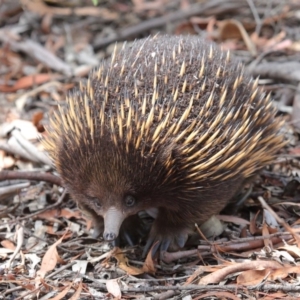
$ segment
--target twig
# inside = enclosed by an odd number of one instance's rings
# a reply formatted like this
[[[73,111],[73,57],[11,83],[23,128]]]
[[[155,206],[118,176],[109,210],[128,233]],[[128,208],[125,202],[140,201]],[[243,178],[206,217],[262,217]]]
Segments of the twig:
[[[172,299],[170,298],[176,295],[181,294],[180,291],[168,290],[170,291],[168,291],[164,293],[158,294],[160,295],[155,295],[153,298],[153,299],[158,300]]]
[[[281,80],[290,81],[300,81],[300,63],[296,61],[289,61],[285,62],[271,62],[261,63],[255,66],[255,65],[248,68],[248,71],[255,77],[259,76]]]
[[[264,236],[256,236],[244,238],[233,240],[226,242],[220,242],[216,241],[212,243],[208,243],[207,245],[201,245],[196,249],[174,252],[164,252],[164,262],[169,263],[187,257],[197,257],[200,255],[203,257],[210,255],[216,252],[215,248],[219,252],[228,252],[235,251],[239,252],[259,248],[264,246],[264,239],[270,238],[274,246],[275,245],[282,242],[284,236],[286,236],[285,240],[291,239],[294,235],[289,232],[276,232],[278,233],[271,234]],[[293,229],[293,233],[299,232],[300,229]]]
[[[9,260],[7,264],[7,268],[10,269],[11,264],[14,259],[16,256],[20,251],[23,244],[24,238],[24,234],[23,227],[18,225],[17,224],[17,229],[15,237],[17,241],[17,245],[14,251],[14,252]]]
[[[255,4],[254,5],[253,0],[247,0],[249,6],[251,10],[256,23],[256,27],[255,31],[257,35],[258,37],[261,29],[262,23],[262,22],[257,11]]]
[[[31,40],[26,40],[18,41],[14,40],[14,35],[10,32],[6,30],[0,30],[0,41],[7,44],[11,46],[14,51],[20,51],[24,52],[29,56],[39,61],[53,70],[61,72],[69,77],[73,74],[72,68],[59,58],[53,54],[45,48],[39,44]]]
[[[63,185],[61,178],[50,173],[35,172],[15,171],[11,171],[3,170],[5,171],[0,171],[0,181],[12,179],[26,179],[32,181],[43,181],[47,182],[61,186]]]
[[[64,190],[60,197],[57,201],[57,202],[52,205],[48,206],[47,207],[36,212],[26,216],[27,217],[18,218],[18,221],[24,220],[35,217],[36,216],[44,212],[45,211],[51,210],[52,209],[58,206],[62,203],[65,196],[67,192],[65,191],[67,190]]]
[[[300,237],[296,232],[296,231],[291,228],[285,221],[276,214],[273,210],[266,202],[263,198],[264,197],[259,196],[258,199],[260,202],[263,208],[267,210],[276,220],[279,224],[283,226],[294,238],[297,242],[298,246],[300,245]]]
[[[183,10],[179,10],[175,12],[164,15],[165,16],[150,19],[138,24],[121,30],[117,33],[112,36],[109,36],[104,38],[102,37],[95,41],[94,46],[95,49],[98,50],[116,41],[120,41],[139,34],[143,32],[147,32],[148,30],[160,27],[171,22],[178,21],[200,14],[205,16],[209,16],[217,14],[230,12],[234,11],[238,11],[248,6],[246,2],[238,0],[224,1],[214,0],[205,2],[204,4],[198,4],[190,5],[188,9]]]
[[[253,290],[257,290],[257,286],[248,286],[236,285],[233,284],[229,285],[193,285],[179,286],[181,285],[173,286],[151,286],[153,287],[140,286],[137,288],[121,288],[122,293],[129,292],[136,292],[138,293],[155,292],[172,290],[179,291],[189,290],[200,291],[230,291]],[[272,291],[295,292],[300,292],[300,286],[296,283],[295,285],[287,284],[267,284],[260,286],[260,290],[265,291]]]
[[[4,196],[10,195],[11,194],[15,194],[19,193],[19,191],[25,188],[30,186],[30,184],[29,182],[25,182],[23,183],[15,184],[3,187],[0,187],[0,199]]]
[[[2,150],[8,153],[10,153],[16,155],[33,162],[39,163],[36,158],[31,155],[23,148],[21,146],[18,142],[15,137],[10,137],[8,141],[6,143],[4,142],[0,142],[0,150]]]
[[[49,279],[53,277],[63,271],[67,269],[77,263],[75,262],[77,261],[74,261],[70,263],[61,267],[57,270],[54,272],[50,274],[45,277],[47,279]]]
[[[52,163],[48,156],[44,153],[46,152],[39,151],[37,147],[33,145],[33,144],[23,137],[19,129],[15,128],[17,129],[12,130],[11,135],[16,138],[16,139],[21,146],[32,156],[34,157],[40,162],[51,166]]]

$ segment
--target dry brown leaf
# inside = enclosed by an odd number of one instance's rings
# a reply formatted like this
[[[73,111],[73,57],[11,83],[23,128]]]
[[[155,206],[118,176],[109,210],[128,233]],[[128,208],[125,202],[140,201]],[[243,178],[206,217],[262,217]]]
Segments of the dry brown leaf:
[[[255,285],[261,283],[267,276],[272,280],[284,279],[285,278],[290,274],[299,274],[300,270],[300,267],[294,266],[295,267],[291,267],[287,266],[289,267],[280,268],[273,270],[269,268],[261,270],[248,270],[240,274],[237,278],[237,283],[243,285]]]
[[[261,270],[248,270],[241,273],[237,278],[237,284],[240,285],[256,285],[262,282],[266,277],[270,275],[271,271],[270,269],[265,269]]]
[[[80,7],[75,7],[71,8],[65,7],[59,8],[61,7],[54,7],[46,5],[43,1],[39,0],[21,0],[22,6],[28,10],[43,15],[47,14],[67,16],[67,15],[90,16],[95,16],[100,17],[106,20],[111,20],[109,21],[115,20],[119,17],[119,13],[107,9],[103,7],[97,7],[93,6],[87,7],[88,6]]]
[[[284,39],[286,37],[286,33],[285,31],[281,31],[281,32],[274,36],[270,39],[269,38],[264,46],[264,49],[267,50],[271,49],[275,50],[279,50],[283,47],[279,45]]]
[[[280,33],[269,39],[266,38],[261,36],[258,36],[256,32],[252,33],[251,35],[251,39],[255,45],[264,51],[270,51],[271,49],[274,51],[278,51],[288,49],[292,45],[292,41],[288,39],[285,39],[286,35],[286,32],[282,31]]]
[[[156,270],[156,268],[153,261],[152,255],[152,251],[153,247],[155,247],[157,243],[158,242],[154,243],[147,255],[147,256],[142,268],[143,269],[145,273],[155,274]]]
[[[46,231],[48,234],[55,235],[56,233],[56,232],[53,227],[54,226],[46,226]]]
[[[213,272],[220,269],[221,268],[225,267],[221,265],[217,265],[215,266],[199,266],[195,272],[185,281],[184,285],[188,285],[194,283],[194,282],[202,273],[207,272]]]
[[[79,219],[82,218],[81,212],[78,210],[62,209],[51,209],[53,210],[48,210],[37,215],[36,218],[44,219],[48,219],[48,220],[53,218],[64,217],[68,219],[73,218],[71,217]]]
[[[238,38],[242,37],[243,40],[248,50],[253,56],[257,55],[257,51],[255,45],[251,39],[248,33],[245,29],[242,23],[237,20],[233,19],[229,19],[231,20],[226,20],[217,22],[217,23],[219,27],[219,37],[220,39],[225,40],[234,38]]]
[[[269,234],[270,234],[268,229],[268,225],[264,222],[262,228],[262,236],[269,236]],[[271,240],[269,239],[271,238],[264,238],[264,243],[265,247],[271,247],[269,248],[273,249],[273,245]]]
[[[250,270],[261,269],[278,269],[282,267],[282,265],[275,261],[269,261],[262,260],[258,261],[253,261],[241,263],[233,264],[229,266],[227,266],[215,272],[205,276],[200,279],[199,284],[207,284],[218,283],[223,280],[227,276],[233,273]]]
[[[272,271],[270,275],[270,279],[273,280],[283,279],[287,277],[290,274],[299,274],[300,272],[300,267],[296,266],[291,267],[289,266],[281,268],[280,268]]]
[[[42,119],[43,121],[44,113],[40,111],[35,113],[34,114],[32,117],[32,122],[36,128],[37,128],[38,132],[44,132],[44,127],[41,123]]]
[[[268,295],[265,294],[264,298],[263,296],[263,300],[268,300],[283,299],[287,299],[291,300],[288,296],[288,295],[282,292],[278,292],[272,293],[268,292]]]
[[[254,235],[258,233],[261,233],[261,230],[256,226],[256,222],[258,215],[261,212],[259,211],[258,211],[255,216],[250,222],[249,230],[252,235]]]
[[[292,41],[290,47],[289,45],[288,49],[296,52],[300,52],[300,41]]]
[[[246,226],[244,226],[241,230],[240,234],[240,238],[244,238],[248,237],[248,227]]]
[[[145,273],[143,269],[132,266],[130,266],[128,260],[121,249],[117,248],[114,248],[117,250],[113,254],[112,256],[116,258],[118,262],[118,266],[123,270],[129,274],[132,275],[137,275]]]
[[[69,291],[71,288],[73,283],[71,283],[65,287],[59,294],[52,298],[48,299],[49,300],[59,300],[63,298]]]
[[[300,147],[297,147],[289,149],[289,153],[291,154],[298,155],[300,154]],[[299,205],[298,203],[297,205]]]
[[[217,299],[225,299],[240,300],[240,298],[229,292],[221,291],[223,292],[217,292],[213,291],[215,292],[209,292],[205,293],[202,295],[195,298],[193,298],[193,300],[197,300],[205,298],[213,298],[217,297]]]
[[[51,80],[54,80],[59,77],[59,75],[44,73],[41,74],[29,75],[21,78],[15,82],[14,86],[0,85],[0,91],[5,93],[19,91],[17,90],[29,88],[35,85],[38,85],[47,82]]]
[[[81,280],[76,291],[69,300],[74,300],[81,299],[79,298],[82,290],[82,282]]]
[[[14,166],[15,163],[15,159],[10,156],[7,156],[6,152],[2,150],[0,150],[0,170],[7,169],[8,169]]]
[[[295,245],[287,245],[287,244],[281,247],[278,247],[277,250],[284,250],[288,252],[289,254],[295,258],[299,258],[300,256],[300,249]]]
[[[293,50],[292,47],[293,45],[292,40],[288,39],[286,39],[277,44],[273,47],[272,48],[273,51],[278,51],[289,50]]]
[[[59,257],[57,250],[57,246],[62,242],[65,237],[65,235],[64,234],[61,238],[52,245],[49,248],[45,254],[42,260],[41,266],[40,270],[37,271],[37,277],[36,279],[37,283],[40,283],[41,278],[44,278],[47,272],[52,271],[55,267],[57,263],[58,260],[62,260]],[[67,230],[66,234],[68,232]]]
[[[34,113],[32,117],[32,122],[36,127],[43,118],[44,114],[42,111],[41,111]]]
[[[5,248],[11,250],[15,250],[16,246],[11,241],[7,240],[3,240],[2,242],[1,240],[1,245]]]
[[[36,288],[33,284],[20,282],[19,285],[20,286],[21,286],[27,290],[32,291],[36,290]]]

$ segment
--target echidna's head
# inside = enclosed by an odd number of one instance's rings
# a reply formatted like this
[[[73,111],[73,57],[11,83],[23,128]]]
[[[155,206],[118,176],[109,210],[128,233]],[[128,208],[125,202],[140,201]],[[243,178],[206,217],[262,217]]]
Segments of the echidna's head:
[[[172,202],[176,194],[175,187],[168,189],[165,178],[167,178],[167,170],[164,166],[163,161],[166,157],[166,151],[154,157],[159,159],[147,156],[143,156],[130,146],[128,153],[122,144],[117,146],[107,137],[103,136],[96,141],[88,143],[82,137],[81,146],[77,147],[65,141],[61,141],[61,145],[59,145],[56,166],[68,190],[82,211],[93,217],[94,222],[97,216],[104,219],[104,231],[103,236],[105,240],[114,240],[118,235],[120,227],[124,219],[141,211],[161,206],[162,201],[166,206],[168,201]]]

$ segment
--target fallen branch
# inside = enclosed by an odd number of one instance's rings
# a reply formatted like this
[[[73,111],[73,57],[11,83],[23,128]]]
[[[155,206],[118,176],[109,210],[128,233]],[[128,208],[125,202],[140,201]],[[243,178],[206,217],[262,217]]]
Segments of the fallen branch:
[[[0,174],[0,181],[8,180],[13,179],[26,179],[32,181],[43,181],[62,186],[62,182],[61,178],[50,173],[37,172],[33,172],[27,171],[29,172],[19,171],[1,171]]]

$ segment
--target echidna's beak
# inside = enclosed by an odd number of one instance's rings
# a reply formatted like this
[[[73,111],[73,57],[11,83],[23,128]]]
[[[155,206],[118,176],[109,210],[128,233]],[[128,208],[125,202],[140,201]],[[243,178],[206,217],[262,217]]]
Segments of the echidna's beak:
[[[120,210],[115,207],[110,207],[107,211],[104,217],[104,230],[103,237],[106,241],[110,241],[114,240],[118,237],[119,233],[120,227],[125,218],[125,216]]]

